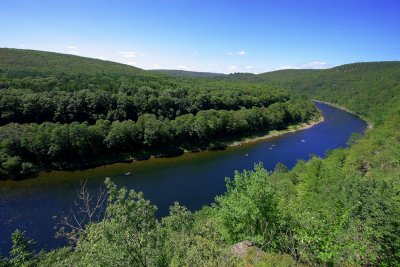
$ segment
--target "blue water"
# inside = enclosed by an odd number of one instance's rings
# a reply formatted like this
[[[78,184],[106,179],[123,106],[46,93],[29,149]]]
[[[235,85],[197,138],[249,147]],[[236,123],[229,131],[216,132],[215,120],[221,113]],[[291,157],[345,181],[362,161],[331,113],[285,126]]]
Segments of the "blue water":
[[[52,217],[62,215],[70,210],[76,197],[76,191],[80,186],[80,181],[87,179],[87,187],[94,192],[103,183],[105,176],[110,177],[119,186],[124,186],[143,192],[145,197],[150,200],[159,208],[157,216],[165,216],[168,212],[168,208],[174,201],[178,201],[193,211],[213,202],[215,197],[224,193],[225,189],[225,177],[232,177],[235,170],[252,169],[255,163],[262,162],[267,169],[273,169],[277,162],[282,162],[291,169],[299,159],[307,159],[312,155],[324,156],[326,151],[345,146],[348,139],[352,133],[362,133],[366,128],[367,124],[359,118],[345,111],[321,103],[317,103],[318,108],[322,111],[325,121],[320,123],[309,129],[287,134],[271,139],[214,152],[204,152],[166,159],[157,159],[129,164],[116,164],[83,171],[43,173],[36,178],[18,182],[0,182],[0,254],[7,255],[11,245],[10,237],[12,232],[18,229],[25,230],[28,236],[37,242],[36,249],[49,249],[65,245],[65,240],[54,238],[55,234],[54,227],[58,220]],[[123,174],[132,170],[133,176],[127,176]]]

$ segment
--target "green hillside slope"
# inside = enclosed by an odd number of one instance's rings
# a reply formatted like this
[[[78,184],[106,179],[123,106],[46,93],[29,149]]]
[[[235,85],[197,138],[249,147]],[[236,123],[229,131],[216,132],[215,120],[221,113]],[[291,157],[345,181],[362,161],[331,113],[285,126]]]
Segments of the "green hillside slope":
[[[87,58],[78,56],[49,52],[30,50],[0,48],[0,71],[13,71],[18,72],[22,71],[27,72],[38,73],[42,72],[46,73],[59,74],[63,73],[68,74],[100,74],[102,73],[124,75],[135,75],[144,71],[141,69],[127,65],[98,59]]]
[[[253,81],[263,83],[267,83],[277,85],[286,89],[293,93],[304,94],[309,97],[337,104],[344,106],[361,115],[376,121],[381,121],[388,104],[399,98],[400,94],[400,62],[370,62],[368,63],[359,63],[349,64],[325,70],[284,70],[260,74],[254,77]]]

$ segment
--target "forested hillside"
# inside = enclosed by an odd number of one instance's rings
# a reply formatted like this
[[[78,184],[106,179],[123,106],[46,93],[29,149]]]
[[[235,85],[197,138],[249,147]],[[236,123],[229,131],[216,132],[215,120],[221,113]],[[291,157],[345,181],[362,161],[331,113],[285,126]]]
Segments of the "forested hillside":
[[[103,60],[97,59],[77,57],[78,56],[56,53],[32,50],[0,48],[0,69],[4,72],[20,74],[21,76],[25,76],[24,73],[29,72],[36,74],[42,73],[63,74],[102,74],[123,76],[124,75],[137,75],[145,71],[131,66]]]
[[[344,106],[362,116],[368,118],[376,123],[382,120],[390,109],[386,106],[397,101],[400,94],[400,62],[370,62],[368,63],[357,63],[344,65],[325,70],[285,70],[265,73],[255,76],[252,80],[258,82],[276,85],[286,89],[290,92],[306,95],[312,98],[337,104]]]
[[[259,164],[253,170],[235,173],[233,178],[227,180],[227,193],[217,197],[213,205],[193,213],[176,203],[170,209],[170,215],[159,220],[155,217],[156,207],[143,198],[143,194],[124,188],[119,189],[107,178],[105,182],[107,189],[107,208],[101,221],[74,228],[63,228],[62,233],[73,245],[45,253],[39,253],[29,250],[31,242],[20,231],[12,235],[14,245],[9,258],[2,261],[4,266],[89,266],[269,266],[400,266],[400,118],[400,63],[394,62],[351,64],[327,70],[298,70],[282,71],[257,75],[235,75],[228,78],[218,78],[212,83],[207,79],[204,83],[207,89],[211,83],[221,89],[236,85],[234,93],[246,84],[244,92],[238,99],[257,97],[251,95],[251,90],[262,90],[264,85],[267,92],[279,85],[293,93],[305,95],[310,98],[336,103],[356,112],[365,117],[375,125],[363,136],[353,136],[349,141],[350,147],[327,152],[326,159],[315,157],[306,162],[301,160],[291,171],[279,163],[274,170],[266,170]],[[267,125],[281,114],[277,123],[292,121],[295,116],[288,118],[286,114],[297,114],[299,120],[309,119],[314,112],[308,101],[291,99],[286,93],[277,89],[285,99],[266,106],[252,102],[255,107],[241,109],[202,111],[169,119],[151,114],[140,115],[136,122],[114,120],[110,118],[94,122],[63,124],[56,122],[45,122],[41,124],[12,124],[3,127],[9,137],[2,144],[2,156],[17,157],[7,153],[35,143],[30,137],[55,131],[50,127],[76,127],[71,133],[82,133],[79,127],[90,128],[95,132],[109,134],[107,127],[116,128],[114,137],[106,140],[125,140],[121,132],[139,131],[144,138],[151,136],[146,124],[159,125],[160,129],[166,125],[175,125],[194,132],[174,132],[200,138],[201,129],[206,129],[204,137],[219,133],[211,131],[215,118],[223,119],[226,113],[227,123],[239,117],[242,112],[255,121],[264,118]],[[248,239],[261,249],[250,252],[240,260],[231,253],[231,245]],[[35,146],[31,151],[46,152],[57,151],[55,146],[50,151]],[[246,122],[242,129],[248,129],[252,119],[239,119]],[[205,124],[191,124],[190,120],[196,121],[201,117]],[[192,125],[206,125],[202,128],[192,128]],[[304,115],[295,112],[309,110]],[[232,129],[228,125],[223,125],[222,129]],[[8,95],[13,94],[13,88],[4,88],[11,91]],[[142,139],[150,142],[159,139]],[[289,109],[296,106],[294,113]],[[191,78],[189,84],[195,84]]]
[[[194,150],[223,147],[227,137],[231,139],[281,129],[294,124],[305,123],[318,118],[319,114],[312,101],[299,98],[294,99],[284,90],[268,85],[209,80],[176,78],[144,71],[125,65],[80,57],[28,50],[0,49],[0,138],[0,179],[32,175],[33,172],[45,169],[60,169],[89,166],[102,163],[147,158],[152,155],[167,155],[183,153],[184,150]]]

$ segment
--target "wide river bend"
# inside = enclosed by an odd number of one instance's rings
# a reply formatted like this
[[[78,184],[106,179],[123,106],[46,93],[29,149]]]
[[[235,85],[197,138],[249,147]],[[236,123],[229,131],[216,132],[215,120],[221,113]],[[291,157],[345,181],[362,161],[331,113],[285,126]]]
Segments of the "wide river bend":
[[[307,159],[312,155],[324,156],[326,151],[345,146],[348,139],[352,133],[362,133],[366,128],[367,124],[358,117],[340,109],[321,103],[315,103],[322,112],[325,120],[311,128],[256,142],[228,148],[222,151],[207,151],[196,153],[189,153],[173,158],[161,158],[131,163],[118,163],[85,170],[73,171],[56,171],[40,173],[36,178],[19,181],[0,181],[0,251],[1,255],[7,255],[11,245],[11,233],[17,229],[26,231],[27,235],[35,240],[37,249],[51,249],[65,244],[65,240],[55,239],[54,225],[58,222],[53,216],[59,216],[72,209],[74,200],[81,181],[86,180],[89,190],[97,190],[103,182],[105,177],[109,177],[119,186],[124,186],[143,192],[145,197],[158,206],[158,217],[168,214],[168,208],[174,201],[178,201],[193,211],[213,202],[215,196],[223,194],[225,190],[225,177],[232,177],[235,170],[252,169],[255,163],[263,162],[264,167],[271,170],[280,161],[290,168],[300,159]],[[132,172],[131,176],[124,176],[128,172]]]

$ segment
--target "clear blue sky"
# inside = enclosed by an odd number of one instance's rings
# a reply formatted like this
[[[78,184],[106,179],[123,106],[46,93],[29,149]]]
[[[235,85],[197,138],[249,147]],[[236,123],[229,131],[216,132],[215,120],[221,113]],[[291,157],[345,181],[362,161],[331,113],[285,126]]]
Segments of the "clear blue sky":
[[[220,72],[260,72],[284,68],[323,68],[347,63],[365,61],[400,60],[400,0],[368,0],[276,0],[272,1],[218,0],[207,1],[173,0],[158,1],[148,0],[111,0],[107,1],[81,0],[56,1],[40,0],[0,0],[0,47],[22,48],[61,52],[105,59],[133,65],[146,69],[165,68]]]

